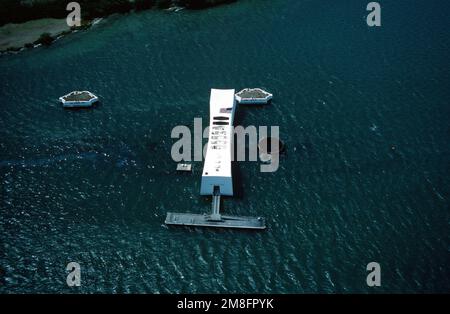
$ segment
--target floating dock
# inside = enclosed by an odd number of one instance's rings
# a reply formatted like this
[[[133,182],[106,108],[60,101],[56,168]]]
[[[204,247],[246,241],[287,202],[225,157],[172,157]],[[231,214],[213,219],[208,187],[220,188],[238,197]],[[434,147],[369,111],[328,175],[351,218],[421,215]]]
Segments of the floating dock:
[[[217,220],[211,219],[210,215],[204,214],[176,213],[172,213],[168,212],[166,219],[165,224],[170,225],[197,227],[225,228],[243,229],[256,230],[264,230],[266,227],[264,218],[260,217],[243,217],[220,215],[221,219]]]
[[[212,197],[212,205],[211,214],[201,214],[179,213],[168,213],[165,222],[168,225],[188,226],[195,227],[204,227],[223,228],[246,229],[261,230],[265,229],[265,219],[261,217],[248,217],[236,216],[220,215],[220,192],[219,188],[215,188],[215,191]]]
[[[179,163],[178,165],[177,163],[177,167],[176,170],[180,172],[191,172],[192,170],[192,165],[190,164],[183,163]]]
[[[233,196],[233,187],[231,165],[233,138],[233,122],[236,105],[235,96],[235,90],[224,90],[212,89],[210,100],[210,119],[209,138],[202,176],[200,194],[212,196],[211,214],[168,213],[165,222],[168,225],[204,227],[236,228],[239,229],[265,229],[265,219],[261,217],[245,217],[220,215],[221,195],[228,196]]]

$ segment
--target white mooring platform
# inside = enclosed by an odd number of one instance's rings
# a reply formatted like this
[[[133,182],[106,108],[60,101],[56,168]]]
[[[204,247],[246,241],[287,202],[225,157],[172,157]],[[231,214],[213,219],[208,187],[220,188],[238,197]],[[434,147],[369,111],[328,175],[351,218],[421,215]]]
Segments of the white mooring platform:
[[[81,108],[90,107],[94,105],[99,100],[97,96],[92,93],[88,91],[72,91],[70,93],[60,97],[59,100],[63,105],[63,107],[68,108]]]
[[[244,105],[263,105],[267,104],[272,100],[273,96],[274,95],[260,88],[246,88],[236,93],[235,97],[238,103]]]

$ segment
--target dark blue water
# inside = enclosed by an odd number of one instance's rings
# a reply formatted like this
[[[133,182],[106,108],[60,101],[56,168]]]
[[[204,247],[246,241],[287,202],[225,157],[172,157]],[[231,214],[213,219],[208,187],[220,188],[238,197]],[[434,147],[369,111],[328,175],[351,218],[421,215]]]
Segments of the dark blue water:
[[[67,36],[50,47],[0,57],[0,218],[0,292],[145,292],[154,293],[177,292],[450,292],[450,264],[449,209],[450,187],[450,100],[448,1],[382,1],[382,28],[368,28],[364,1],[253,0],[203,11],[170,13],[153,11],[110,17],[88,31]],[[288,149],[276,173],[259,173],[259,163],[243,162],[238,165],[240,197],[224,200],[225,213],[267,217],[268,230],[261,233],[167,228],[163,224],[167,211],[204,213],[210,209],[210,200],[199,196],[202,162],[195,162],[193,175],[178,175],[170,156],[172,128],[177,125],[192,126],[194,117],[208,118],[209,88],[240,88],[262,85],[276,95],[272,105],[261,108],[238,108],[242,125],[278,125]],[[56,98],[74,89],[87,89],[101,97],[101,104],[91,110],[63,110]],[[366,285],[366,265],[374,260],[382,266],[382,287],[372,289]],[[65,266],[74,260],[82,267],[82,285],[78,288],[67,288]]]

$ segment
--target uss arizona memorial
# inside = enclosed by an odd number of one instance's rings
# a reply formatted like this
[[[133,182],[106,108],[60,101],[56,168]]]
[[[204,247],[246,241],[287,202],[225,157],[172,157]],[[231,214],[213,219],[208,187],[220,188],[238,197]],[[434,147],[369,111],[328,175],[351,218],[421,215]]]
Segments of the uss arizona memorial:
[[[236,99],[238,99],[234,89],[224,90],[212,89],[210,99],[210,111],[209,132],[207,148],[202,175],[200,193],[201,195],[212,196],[212,209],[210,214],[167,213],[165,223],[168,225],[187,226],[210,227],[232,228],[249,229],[266,229],[264,217],[248,217],[228,216],[220,214],[220,196],[233,196],[233,183],[231,161],[232,163],[233,141],[233,124],[236,107]],[[259,99],[255,99],[255,103],[262,104],[261,96],[265,98],[264,102],[267,103],[272,98],[271,94],[263,94],[258,91]],[[247,103],[251,102],[247,98]]]

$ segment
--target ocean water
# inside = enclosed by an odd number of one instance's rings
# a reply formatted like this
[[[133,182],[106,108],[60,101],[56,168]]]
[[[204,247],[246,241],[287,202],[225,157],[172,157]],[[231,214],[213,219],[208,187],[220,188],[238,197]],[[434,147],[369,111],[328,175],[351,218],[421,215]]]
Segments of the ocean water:
[[[0,57],[0,293],[56,292],[61,293],[175,293],[184,292],[307,293],[324,292],[391,293],[450,292],[450,207],[450,105],[448,1],[382,1],[382,27],[370,29],[366,23],[366,1],[246,0],[234,4],[201,11],[172,13],[153,11],[110,16],[91,29],[62,38],[51,46]],[[287,150],[276,173],[260,173],[258,162],[242,162],[237,165],[237,197],[224,200],[224,213],[266,217],[268,228],[265,232],[249,232],[165,227],[164,221],[167,211],[203,213],[210,210],[210,199],[199,196],[202,162],[194,162],[193,174],[176,174],[176,163],[171,160],[171,129],[177,125],[193,126],[194,117],[208,118],[209,88],[264,87],[275,95],[272,105],[259,108],[238,108],[240,125],[278,125]],[[99,95],[102,103],[90,110],[64,110],[56,99],[74,89],[87,89]],[[81,286],[69,288],[66,283],[66,264],[73,261],[81,264]],[[366,286],[366,264],[374,261],[381,264],[381,287]]]

